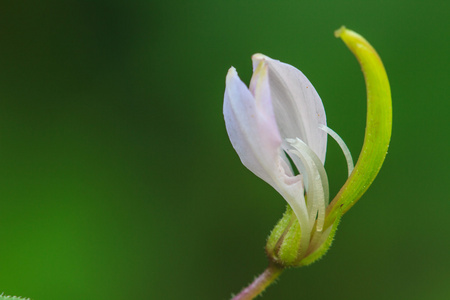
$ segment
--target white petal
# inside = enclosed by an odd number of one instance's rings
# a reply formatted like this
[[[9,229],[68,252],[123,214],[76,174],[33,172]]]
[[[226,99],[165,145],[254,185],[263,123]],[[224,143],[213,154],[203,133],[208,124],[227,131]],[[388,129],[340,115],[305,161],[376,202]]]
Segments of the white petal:
[[[283,197],[288,203],[294,212],[299,223],[301,228],[300,247],[298,255],[301,256],[307,251],[309,246],[312,228],[310,224],[311,223],[309,217],[304,195],[303,183],[300,176],[295,176],[299,179],[297,182],[289,184],[279,181],[276,189]]]
[[[226,80],[226,86],[224,98],[224,116],[227,130],[231,143],[245,166],[259,177],[273,186],[275,182],[276,172],[279,172],[279,154],[281,142],[280,136],[274,116],[269,92],[269,98],[257,102],[252,94],[238,76],[235,68],[230,68]],[[267,76],[261,75],[259,88],[269,90]],[[267,66],[264,71],[267,72]]]
[[[289,65],[270,58],[261,54],[256,54],[252,56],[254,70],[259,65],[261,61],[266,61],[269,69],[269,83],[272,98],[273,108],[282,139],[298,137],[302,140],[313,150],[324,164],[325,159],[327,138],[327,134],[318,128],[320,124],[326,125],[326,116],[322,102],[314,87],[301,71]],[[254,88],[251,83],[250,89]]]
[[[265,73],[268,67],[264,63],[258,71],[252,77],[252,88],[251,92],[239,78],[234,68],[230,69],[227,76],[224,100],[224,114],[228,135],[243,164],[259,177],[271,185],[279,192],[292,208],[299,220],[302,232],[301,243],[303,252],[308,248],[311,229],[307,208],[305,202],[302,175],[294,176],[287,163],[287,159],[281,148],[281,139],[273,111],[267,77]]]
[[[349,149],[342,138],[334,131],[330,128],[324,125],[320,125],[319,128],[324,131],[328,133],[338,144],[343,152],[346,159],[348,170],[348,176],[350,176],[354,168],[354,164],[353,161],[352,156]]]

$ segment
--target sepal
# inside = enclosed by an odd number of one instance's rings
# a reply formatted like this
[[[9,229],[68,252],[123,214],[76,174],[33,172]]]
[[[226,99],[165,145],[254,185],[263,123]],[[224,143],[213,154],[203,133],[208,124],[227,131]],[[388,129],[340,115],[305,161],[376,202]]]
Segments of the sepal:
[[[301,239],[301,228],[291,208],[288,205],[284,214],[270,234],[266,246],[266,253],[271,263],[285,267],[297,267],[309,265],[323,257],[327,252],[331,246],[343,213],[342,209],[339,210],[336,218],[331,227],[324,232],[319,232],[315,231],[311,238],[308,249],[302,249],[300,241]]]
[[[333,241],[339,224],[343,214],[343,210],[340,210],[333,224],[330,232],[328,236],[325,241],[318,248],[318,249],[313,252],[309,255],[302,259],[299,265],[300,266],[307,266],[320,259],[325,255],[331,246]]]
[[[299,260],[299,254],[302,252],[300,247],[301,243],[301,228],[295,214],[289,205],[288,205],[284,214],[270,234],[266,246],[266,253],[270,262],[285,267],[295,267]]]

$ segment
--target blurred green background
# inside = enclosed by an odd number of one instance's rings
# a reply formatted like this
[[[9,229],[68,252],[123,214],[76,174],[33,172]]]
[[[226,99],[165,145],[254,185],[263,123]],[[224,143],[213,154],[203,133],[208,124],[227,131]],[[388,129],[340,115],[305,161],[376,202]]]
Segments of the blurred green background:
[[[266,1],[53,1],[0,1],[0,293],[26,296],[36,300],[87,299],[228,299],[267,266],[263,249],[266,237],[284,211],[285,201],[269,186],[245,169],[231,146],[226,133],[222,113],[225,74],[231,65],[236,67],[242,79],[248,83],[252,74],[250,56],[257,51],[295,66],[307,75],[324,101],[329,125],[343,137],[356,159],[362,146],[365,122],[365,85],[359,66],[344,44],[332,35],[341,24],[360,33],[372,43],[382,57],[391,82],[394,110],[392,143],[383,170],[362,200],[345,215],[330,252],[313,266],[287,271],[262,299],[450,299],[450,203],[448,194],[449,96],[450,5],[448,1]],[[326,166],[333,195],[345,181],[346,163],[337,145],[330,139]]]

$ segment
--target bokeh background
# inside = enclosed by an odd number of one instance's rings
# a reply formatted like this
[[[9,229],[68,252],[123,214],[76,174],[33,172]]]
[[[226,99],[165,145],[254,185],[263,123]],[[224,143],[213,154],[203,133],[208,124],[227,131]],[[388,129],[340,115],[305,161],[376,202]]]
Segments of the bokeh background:
[[[87,299],[228,299],[267,266],[263,249],[267,235],[284,212],[285,202],[274,190],[242,166],[227,137],[222,114],[225,74],[232,64],[247,84],[251,76],[251,54],[260,52],[298,67],[307,75],[323,99],[330,127],[342,135],[356,159],[363,143],[365,120],[365,85],[358,63],[342,42],[332,35],[342,24],[364,35],[377,49],[387,69],[392,88],[394,115],[392,142],[386,162],[374,184],[360,202],[345,215],[332,248],[322,260],[308,267],[286,271],[279,282],[268,290],[262,299],[450,299],[450,200],[448,195],[449,143],[449,96],[450,5],[448,1],[335,1],[235,1],[0,1],[0,293],[26,296],[36,300]],[[346,163],[337,145],[330,139],[326,166],[333,195],[345,181]]]

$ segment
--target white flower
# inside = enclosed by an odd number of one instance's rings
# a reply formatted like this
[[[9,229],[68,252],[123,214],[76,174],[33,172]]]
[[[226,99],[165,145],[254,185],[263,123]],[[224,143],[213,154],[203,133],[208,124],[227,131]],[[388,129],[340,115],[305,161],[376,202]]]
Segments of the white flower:
[[[322,101],[310,81],[297,69],[289,65],[256,53],[252,58],[253,62],[253,75],[248,89],[238,76],[236,70],[232,67],[227,74],[223,108],[227,131],[232,144],[242,162],[247,168],[274,188],[282,195],[294,212],[301,229],[299,257],[303,257],[315,250],[326,240],[331,228],[324,228],[325,211],[329,201],[328,181],[324,166],[328,133],[335,138],[343,149],[349,164],[349,174],[353,166],[350,154],[342,140],[326,126],[326,117]],[[290,159],[299,171],[300,175],[295,175]]]

